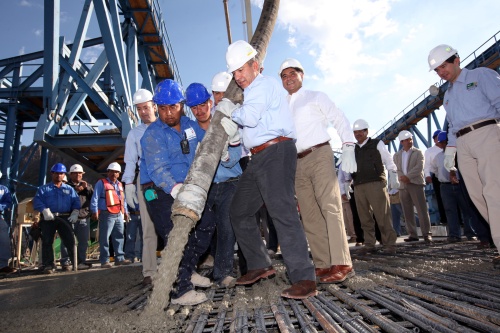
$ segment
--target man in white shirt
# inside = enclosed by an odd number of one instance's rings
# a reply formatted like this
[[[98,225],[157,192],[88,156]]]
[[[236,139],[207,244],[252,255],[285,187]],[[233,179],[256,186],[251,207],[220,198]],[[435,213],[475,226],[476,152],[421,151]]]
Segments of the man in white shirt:
[[[327,131],[328,124],[332,124],[344,143],[344,149],[354,148],[354,139],[349,122],[343,112],[331,101],[327,95],[321,92],[302,89],[304,70],[299,61],[295,59],[286,59],[282,64],[279,72],[283,86],[288,93],[287,98],[297,132],[297,167],[295,175],[295,188],[304,227],[315,266],[317,275],[320,283],[339,283],[354,275],[343,218],[341,198],[338,181],[335,171],[333,152],[329,143],[331,139]],[[348,153],[343,158],[343,164],[356,162],[352,160],[348,161]]]
[[[124,161],[126,165],[122,180],[125,185],[125,191],[126,201],[129,206],[133,208],[139,206],[143,236],[143,249],[142,253],[143,275],[143,285],[148,285],[152,283],[152,277],[155,273],[157,269],[157,260],[156,256],[157,242],[157,237],[153,223],[148,213],[147,208],[141,187],[138,171],[140,163],[140,159],[142,151],[140,141],[147,127],[156,120],[156,105],[152,100],[153,96],[151,92],[145,89],[140,89],[133,95],[133,102],[137,109],[137,112],[142,121],[142,123],[130,131],[126,139]],[[137,170],[137,187],[133,181]]]
[[[443,131],[437,129],[433,134],[432,138],[435,144],[424,152],[424,175],[426,183],[428,184],[432,183],[438,206],[439,216],[440,214],[440,220],[442,224],[447,224],[447,219],[446,214],[441,196],[440,183],[436,175],[430,171],[430,166],[435,157],[439,153],[443,151],[437,144],[437,138],[439,133]]]
[[[355,195],[358,214],[360,219],[362,228],[364,232],[365,246],[361,251],[366,254],[376,252],[375,245],[376,241],[375,232],[375,221],[373,216],[374,214],[380,231],[384,254],[396,254],[396,244],[397,235],[393,228],[389,198],[387,190],[387,182],[384,167],[389,171],[389,188],[399,188],[400,185],[398,179],[396,166],[393,161],[391,155],[387,149],[383,141],[368,137],[368,123],[362,119],[357,119],[353,125],[353,132],[357,141],[355,150],[356,162],[358,166],[358,170],[352,176],[356,190],[354,194]]]

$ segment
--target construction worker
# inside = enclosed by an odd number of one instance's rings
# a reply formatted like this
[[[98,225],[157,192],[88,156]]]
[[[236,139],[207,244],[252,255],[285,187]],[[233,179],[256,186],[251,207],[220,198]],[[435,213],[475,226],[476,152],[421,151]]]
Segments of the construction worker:
[[[10,211],[12,204],[12,200],[10,192],[8,188],[4,185],[0,185],[0,274],[8,274],[18,272],[15,268],[9,266],[9,260],[11,257],[11,253],[10,230],[10,226],[5,219]],[[0,171],[0,178],[2,177],[2,173]]]
[[[489,223],[493,240],[496,246],[500,249],[500,175],[497,168],[500,163],[500,146],[497,141],[500,134],[500,76],[496,71],[486,68],[479,68],[472,70],[465,68],[460,68],[460,58],[457,50],[448,45],[441,44],[431,50],[428,57],[430,71],[434,70],[441,79],[448,81],[449,86],[444,95],[444,100],[443,104],[449,125],[448,132],[448,144],[446,148],[444,165],[447,170],[451,170],[455,165],[455,156],[458,152],[458,165],[470,196],[475,205],[485,220]],[[495,257],[494,266],[500,269],[500,257]]]
[[[353,133],[357,141],[355,149],[355,153],[358,170],[352,174],[353,182],[355,189],[356,204],[358,213],[365,238],[364,246],[359,252],[367,254],[376,252],[375,246],[376,240],[374,215],[380,231],[384,254],[395,254],[397,235],[392,224],[392,218],[389,197],[387,187],[387,181],[384,168],[388,170],[389,180],[389,188],[399,189],[400,185],[398,180],[397,169],[393,161],[392,156],[385,146],[384,142],[378,139],[374,139],[368,136],[369,124],[363,119],[358,119],[353,124]]]
[[[78,270],[83,270],[91,268],[92,264],[86,262],[88,243],[90,236],[90,200],[93,194],[93,187],[82,179],[84,172],[83,167],[79,164],[75,164],[70,167],[69,180],[66,184],[72,187],[78,194],[81,206],[77,221],[72,224],[74,234],[78,242],[77,249]],[[69,270],[70,266],[70,260],[67,249],[64,245],[61,245],[61,265],[63,270]]]
[[[442,131],[438,129],[433,133],[432,137],[435,144],[429,148],[425,150],[424,155],[424,174],[425,180],[427,184],[432,184],[438,207],[441,224],[447,224],[447,219],[442,200],[440,189],[440,183],[436,176],[430,172],[430,165],[434,158],[438,153],[442,152],[442,149],[438,147],[437,142],[437,136]]]
[[[73,265],[77,265],[73,261],[73,251],[75,243],[73,232],[70,223],[77,223],[81,207],[79,197],[75,190],[67,184],[62,182],[67,170],[63,163],[58,163],[52,166],[51,171],[52,182],[39,187],[33,200],[33,209],[41,213],[41,220],[39,224],[42,235],[42,258],[43,272],[47,274],[51,274],[55,272],[56,266],[54,260],[53,243],[56,230],[67,249],[69,257]]]
[[[414,207],[417,209],[421,230],[425,243],[432,243],[432,236],[430,228],[430,220],[424,190],[425,183],[423,171],[424,157],[422,151],[413,146],[413,136],[409,131],[403,130],[398,135],[402,149],[394,154],[393,160],[397,168],[398,179],[400,183],[400,199],[406,224],[409,237],[404,239],[405,242],[412,242],[419,241],[415,220]]]
[[[139,170],[142,151],[140,141],[147,127],[156,120],[157,107],[153,100],[153,94],[148,90],[144,89],[140,89],[133,95],[133,103],[136,107],[137,111],[142,123],[131,130],[126,138],[124,161],[126,163],[125,170],[122,177],[122,181],[125,185],[125,196],[127,204],[132,208],[139,210],[143,237],[142,260],[143,270],[142,268],[143,279],[142,284],[145,286],[152,283],[152,278],[156,272],[157,268],[157,258],[156,254],[157,244],[157,237],[153,223],[149,215],[141,186],[141,179]],[[136,172],[138,180],[134,183]],[[129,230],[126,234],[129,235]]]
[[[294,142],[296,138],[295,130],[291,114],[278,82],[274,79],[260,74],[260,65],[256,58],[257,51],[245,41],[239,40],[229,46],[226,53],[228,72],[232,73],[237,84],[243,89],[244,103],[240,107],[225,98],[217,105],[216,110],[222,112],[242,127],[243,143],[252,153],[252,158],[239,181],[230,211],[231,221],[239,245],[247,262],[248,272],[236,280],[236,285],[249,285],[275,274],[268,252],[261,238],[260,230],[256,222],[256,213],[265,203],[276,228],[283,257],[292,286],[281,292],[282,297],[303,299],[317,294],[314,267],[309,257],[306,237],[298,215],[294,195],[294,179],[297,161],[296,156],[297,152]]]
[[[316,269],[316,275],[321,283],[332,283],[341,282],[354,275],[343,218],[341,196],[335,169],[333,152],[329,143],[331,139],[327,131],[328,125],[332,124],[339,134],[345,146],[354,148],[354,139],[351,127],[344,113],[323,92],[307,90],[302,88],[304,73],[303,67],[297,59],[286,59],[281,65],[278,74],[282,81],[282,85],[288,93],[287,99],[295,126],[297,134],[297,140],[295,144],[297,149],[297,168],[295,176],[295,190],[306,235]],[[346,160],[346,156],[342,164],[355,162]]]
[[[141,159],[141,181],[149,213],[154,224],[156,232],[166,244],[168,236],[173,227],[173,223],[170,218],[172,205],[184,181],[195,155],[196,147],[205,134],[198,124],[184,115],[184,94],[179,84],[175,81],[168,79],[157,84],[152,102],[157,103],[159,118],[148,127],[140,141],[143,152]],[[206,207],[201,218],[191,232],[180,264],[175,288],[172,292],[171,304],[188,305],[193,305],[205,302],[207,298],[205,294],[194,290],[194,286],[210,287],[210,280],[195,273],[196,265],[200,257],[208,249],[215,227],[214,212]]]
[[[215,74],[212,80],[212,83],[211,88],[213,96],[214,102],[214,106],[215,106],[221,101],[224,96],[224,94],[228,87],[232,79],[232,77],[229,73],[225,72],[220,72],[216,74]]]
[[[207,202],[207,206],[215,212],[216,230],[216,236],[213,275],[214,280],[220,287],[232,287],[236,279],[232,277],[234,258],[234,246],[236,241],[230,220],[229,211],[239,178],[242,173],[239,161],[241,155],[239,134],[237,124],[227,118],[223,118],[221,122],[223,126],[231,137],[228,138],[228,145],[224,148],[221,159],[208,194]],[[203,85],[199,83],[191,83],[186,90],[186,104],[190,107],[200,126],[203,130],[207,130],[212,117],[210,111],[212,108],[211,96]]]
[[[109,240],[110,236],[113,243],[115,266],[128,265],[132,263],[130,260],[124,258],[124,224],[128,218],[128,211],[125,202],[125,196],[122,184],[118,179],[121,172],[121,166],[116,162],[112,162],[107,169],[107,177],[99,180],[95,185],[90,207],[92,219],[99,220],[99,234],[100,256],[101,268],[111,268],[112,266],[109,261]]]

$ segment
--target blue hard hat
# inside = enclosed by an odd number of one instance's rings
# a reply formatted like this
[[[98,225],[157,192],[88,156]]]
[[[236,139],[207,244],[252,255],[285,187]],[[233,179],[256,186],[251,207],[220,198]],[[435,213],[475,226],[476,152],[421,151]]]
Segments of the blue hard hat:
[[[447,132],[442,131],[438,134],[437,139],[437,141],[440,142],[447,141]]]
[[[184,102],[185,98],[181,87],[175,80],[167,79],[159,83],[156,87],[153,98],[153,102],[158,105],[173,105],[177,103]]]
[[[50,171],[52,172],[65,173],[67,172],[67,170],[64,164],[60,163],[57,163],[53,165]]]
[[[441,134],[442,130],[438,130],[440,129],[437,130],[433,133],[432,138],[434,138],[439,135],[440,132]]]
[[[192,83],[187,87],[186,92],[186,104],[190,107],[192,107],[198,105],[207,101],[211,96],[211,95],[207,90],[203,84],[199,83]]]

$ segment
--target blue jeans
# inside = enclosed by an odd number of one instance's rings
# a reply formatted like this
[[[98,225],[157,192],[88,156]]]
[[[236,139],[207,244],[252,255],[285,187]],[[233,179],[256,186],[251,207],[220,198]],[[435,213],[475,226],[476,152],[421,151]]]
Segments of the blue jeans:
[[[9,259],[11,258],[11,252],[9,232],[9,227],[7,223],[1,215],[0,218],[0,268],[2,268],[8,266]]]
[[[109,262],[109,239],[110,235],[113,243],[113,247],[115,255],[115,261],[124,261],[124,255],[123,247],[124,243],[124,222],[122,213],[112,214],[107,211],[101,211],[99,215],[99,234],[100,256],[101,265]]]
[[[468,223],[470,226],[470,223],[472,216],[470,212],[470,208],[463,193],[458,184],[451,184],[441,183],[441,195],[447,218],[448,226],[448,237],[460,238],[461,234],[459,212],[461,212],[464,220],[464,224]]]
[[[247,262],[248,270],[262,269],[271,265],[271,261],[261,236],[260,229],[256,222],[255,216],[263,204],[265,204],[276,228],[281,249],[288,275],[292,283],[296,283],[302,280],[315,280],[314,266],[309,256],[307,241],[303,227],[300,221],[294,196],[295,190],[295,176],[297,161],[297,151],[293,141],[283,141],[270,146],[257,154],[253,155],[239,181],[237,187],[230,210],[231,222],[239,245]]]
[[[54,220],[47,221],[42,219],[40,222],[40,227],[42,235],[42,263],[44,267],[49,267],[51,266],[55,268],[53,245],[53,243],[56,230],[63,243],[67,248],[68,253],[71,263],[73,263],[73,250],[75,242],[71,225],[65,218],[56,216]]]
[[[398,204],[390,204],[392,217],[393,227],[396,232],[397,236],[401,236],[401,224],[402,208],[400,203],[396,203]]]
[[[205,253],[209,246],[215,229],[215,221],[214,212],[206,206],[201,218],[196,224],[195,228],[190,233],[180,264],[176,282],[176,286],[172,291],[172,298],[179,298],[187,292],[194,289],[194,287],[191,282],[191,277],[195,269],[201,255]],[[167,246],[168,235],[173,227],[173,223],[171,219],[171,209],[174,199],[170,194],[166,194],[163,190],[156,188],[158,198],[151,201],[147,201],[148,212],[155,226],[156,233],[163,239],[165,246]]]
[[[136,215],[132,212],[130,215],[130,221],[127,223],[126,228],[125,254],[125,258],[134,261],[135,257],[141,258],[142,254],[143,238],[142,228],[140,215]],[[140,237],[140,251],[136,257],[136,245],[137,231],[139,231]]]
[[[238,181],[228,181],[230,182],[213,183],[210,188],[207,200],[207,206],[215,212],[216,231],[216,242],[214,259],[213,278],[215,282],[220,283],[226,277],[231,275],[233,271],[234,257],[234,245],[236,240],[230,220],[229,211]]]
[[[78,264],[85,263],[86,261],[86,254],[88,246],[88,242],[90,237],[90,223],[89,219],[80,219],[75,223],[71,223],[73,230],[78,242],[77,249],[77,256]],[[67,248],[61,243],[61,265],[70,265],[71,259],[69,257]]]
[[[482,242],[488,242],[493,243],[491,236],[491,232],[489,224],[486,222],[477,209],[471,199],[468,193],[465,183],[462,180],[459,184],[463,194],[467,203],[466,207],[470,208],[471,220],[471,226],[478,238]]]

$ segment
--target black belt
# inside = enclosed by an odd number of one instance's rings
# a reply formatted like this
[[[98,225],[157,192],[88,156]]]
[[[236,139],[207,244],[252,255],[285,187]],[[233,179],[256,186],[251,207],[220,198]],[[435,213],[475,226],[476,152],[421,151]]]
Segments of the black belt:
[[[466,134],[472,131],[483,127],[488,125],[497,124],[498,122],[499,121],[495,119],[491,119],[476,124],[465,127],[456,132],[456,136],[457,138]]]
[[[72,214],[68,213],[53,213],[54,216],[59,217],[68,217]]]
[[[135,211],[133,212],[129,212],[129,215],[140,215],[140,211]]]
[[[315,150],[323,146],[329,145],[329,142],[324,142],[311,147],[297,154],[297,158],[300,159],[306,156]]]
[[[442,184],[453,184],[450,182],[439,182]]]

